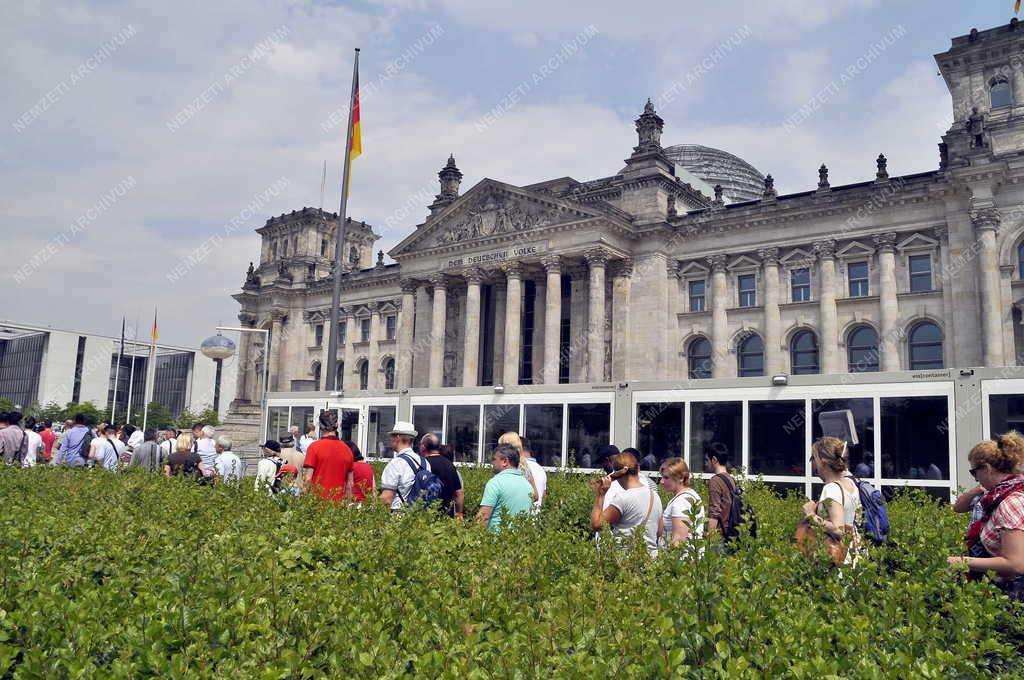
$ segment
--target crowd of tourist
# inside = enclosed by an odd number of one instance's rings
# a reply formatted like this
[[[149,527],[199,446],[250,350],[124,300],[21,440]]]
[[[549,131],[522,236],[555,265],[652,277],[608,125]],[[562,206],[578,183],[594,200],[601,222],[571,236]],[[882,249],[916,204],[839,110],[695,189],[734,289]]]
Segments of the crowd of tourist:
[[[310,425],[303,434],[294,425],[277,440],[264,441],[254,477],[256,488],[272,495],[316,494],[333,503],[381,502],[397,513],[425,505],[460,521],[464,520],[465,498],[462,478],[451,456],[434,433],[419,434],[411,423],[398,421],[388,434],[393,454],[378,477],[355,443],[340,439],[336,411],[322,411],[318,428]],[[709,473],[707,504],[693,488],[693,477],[685,459],[674,457],[661,461],[657,478],[670,500],[664,505],[655,480],[640,473],[643,457],[637,449],[606,445],[596,450],[596,459],[607,474],[591,481],[595,497],[589,522],[596,533],[607,527],[616,542],[639,533],[652,557],[669,546],[692,545],[697,556],[709,545],[728,552],[741,531],[756,532],[756,519],[743,500],[742,489],[728,469],[733,463],[724,451],[705,456],[703,469]],[[50,423],[9,411],[0,415],[0,457],[5,463],[27,467],[46,464],[116,470],[125,467],[192,479],[201,484],[239,484],[246,475],[245,464],[232,450],[232,440],[200,422],[187,431],[146,429],[102,423],[90,428],[81,415],[64,423],[58,435]],[[972,515],[965,540],[966,554],[948,557],[948,562],[967,571],[971,579],[991,572],[997,585],[1013,598],[1024,602],[1024,436],[1014,431],[977,444],[969,453],[970,473],[978,485],[959,496],[952,509]],[[846,442],[826,435],[813,442],[810,465],[824,483],[818,499],[806,501],[794,540],[803,547],[823,537],[837,566],[855,564],[866,552],[865,529],[878,542],[879,525],[865,521],[872,489],[848,470]],[[547,472],[535,459],[528,442],[517,432],[505,432],[497,441],[490,460],[494,475],[485,486],[475,521],[498,533],[508,520],[538,513],[547,497]]]

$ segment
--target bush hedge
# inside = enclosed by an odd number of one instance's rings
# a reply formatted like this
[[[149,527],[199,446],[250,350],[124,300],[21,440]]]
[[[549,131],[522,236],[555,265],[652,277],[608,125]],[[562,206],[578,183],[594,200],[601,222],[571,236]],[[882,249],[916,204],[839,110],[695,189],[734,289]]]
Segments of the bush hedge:
[[[148,475],[36,468],[0,470],[0,573],[0,677],[23,678],[414,678],[655,678],[1021,678],[1024,670],[1018,650],[1024,636],[1024,616],[989,584],[965,584],[947,569],[944,556],[958,550],[965,520],[919,493],[892,502],[893,541],[838,577],[825,558],[809,559],[793,550],[790,537],[801,499],[780,497],[756,482],[748,482],[748,499],[758,514],[760,532],[729,557],[708,549],[702,559],[675,549],[651,561],[638,542],[626,550],[595,546],[587,529],[591,496],[584,476],[551,474],[546,508],[535,522],[519,522],[500,535],[421,512],[395,518],[382,507],[324,508],[315,498],[269,498],[249,488],[208,488]],[[465,470],[469,513],[474,510],[490,470]]]

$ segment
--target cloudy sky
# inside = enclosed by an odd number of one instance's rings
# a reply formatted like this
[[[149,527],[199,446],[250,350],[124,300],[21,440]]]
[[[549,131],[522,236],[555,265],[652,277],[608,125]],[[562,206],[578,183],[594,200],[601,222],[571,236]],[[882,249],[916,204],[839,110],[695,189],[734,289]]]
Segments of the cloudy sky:
[[[436,187],[436,172],[454,152],[467,189],[486,176],[519,185],[567,175],[586,180],[615,173],[636,142],[632,122],[650,95],[665,120],[664,144],[697,143],[728,149],[774,177],[781,193],[813,189],[818,164],[828,164],[833,185],[873,178],[875,155],[885,152],[892,175],[937,168],[937,142],[952,120],[949,98],[931,55],[947,49],[952,36],[1005,23],[1012,16],[1012,0],[786,0],[740,3],[651,0],[641,3],[593,1],[375,0],[344,2],[241,0],[163,3],[96,0],[78,3],[7,3],[0,12],[0,55],[6,93],[0,100],[0,224],[4,239],[1,318],[116,335],[122,314],[144,325],[158,306],[162,341],[194,346],[220,323],[236,323],[237,306],[229,296],[241,285],[248,262],[259,258],[258,228],[268,216],[320,203],[321,165],[329,162],[325,207],[336,210],[353,47],[361,47],[363,154],[355,164],[349,215],[376,225],[386,251],[422,220]]]

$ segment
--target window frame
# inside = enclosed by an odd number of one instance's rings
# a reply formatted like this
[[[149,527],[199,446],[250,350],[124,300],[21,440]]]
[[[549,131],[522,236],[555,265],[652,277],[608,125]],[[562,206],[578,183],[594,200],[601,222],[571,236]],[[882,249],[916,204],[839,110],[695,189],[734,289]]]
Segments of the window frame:
[[[753,330],[738,339],[735,345],[735,350],[737,358],[736,364],[737,372],[737,377],[763,377],[765,374],[765,345],[763,337],[758,333]],[[744,356],[756,356],[755,352],[745,352],[744,347],[747,342],[751,341],[755,336],[761,343],[760,353],[761,361],[760,373],[744,373],[743,360]]]
[[[750,308],[757,307],[758,277],[756,272],[751,271],[749,272],[740,272],[736,273],[734,278],[737,296],[737,308]],[[750,279],[753,285],[751,290],[744,291],[742,287],[742,282],[746,279]],[[750,304],[743,304],[744,295],[752,295]]]
[[[709,379],[713,377],[713,346],[709,338],[702,334],[690,339],[686,347],[687,377],[692,380]],[[704,373],[703,369],[700,371],[694,368],[694,359],[705,359],[704,355],[694,356],[693,352],[694,346],[701,342],[706,343],[708,351],[706,357],[709,364],[706,370],[706,375],[697,375],[698,372]]]
[[[397,337],[397,314],[387,314],[385,317],[385,336],[386,340],[391,341],[395,340]]]
[[[871,270],[870,259],[866,256],[863,258],[857,257],[844,262],[847,286],[847,294],[849,298],[859,298],[870,297],[871,293]],[[865,269],[863,278],[859,277],[855,280],[851,275],[851,267],[863,265]],[[855,282],[859,285],[863,283],[863,293],[854,293],[854,286]]]
[[[788,269],[790,286],[790,301],[794,303],[804,302],[808,302],[812,301],[812,281],[811,268],[808,266],[799,266]],[[796,284],[794,278],[798,272],[802,272],[806,273],[806,283]],[[802,290],[806,290],[806,297],[802,299],[797,299],[796,294],[798,286]]]
[[[820,345],[818,341],[817,335],[812,329],[806,328],[800,328],[792,333],[788,344],[790,363],[790,374],[795,375],[816,375],[821,373],[821,360]],[[797,356],[802,355],[810,354],[813,352],[815,362],[807,367],[814,370],[806,370],[802,367],[798,369]],[[796,346],[797,341],[802,339],[809,336],[813,344],[813,350],[803,349],[797,349]]]
[[[687,308],[689,312],[703,312],[707,311],[707,278],[694,278],[686,281],[687,303]],[[700,284],[701,288],[701,295],[694,295],[693,288],[695,284]],[[699,308],[695,308],[694,301],[699,299]]]
[[[853,326],[847,331],[845,338],[845,342],[847,358],[847,373],[868,373],[880,371],[880,361],[879,338],[877,330],[872,326],[868,324],[861,323]],[[851,351],[866,351],[870,348],[866,346],[855,346],[850,342],[854,334],[863,330],[868,330],[872,332],[875,340],[873,348],[875,361],[871,364],[866,364],[874,367],[873,370],[854,370],[853,367],[860,364],[854,362],[851,356]]]
[[[935,290],[934,285],[934,258],[931,252],[924,251],[906,252],[907,291],[912,293],[923,292],[931,292]],[[913,263],[916,259],[920,260],[922,258],[927,258],[928,268],[926,273],[928,282],[928,287],[921,290],[914,290],[914,284],[915,276],[922,276],[921,272],[916,274],[913,270]]]
[[[1014,94],[1012,85],[1009,79],[1002,77],[997,77],[990,80],[988,89],[989,97],[989,106],[990,110],[1012,107],[1014,103]],[[996,104],[994,96],[994,91],[997,85],[1005,85],[1008,98],[1005,103]]]
[[[946,368],[945,353],[945,338],[941,326],[933,320],[926,318],[913,321],[907,328],[906,337],[907,366],[910,371],[936,370],[942,370]],[[940,347],[940,361],[938,366],[915,364],[914,353],[914,348],[931,347]],[[922,342],[914,343],[914,334],[927,325],[933,326],[938,332],[939,338],[938,342]]]

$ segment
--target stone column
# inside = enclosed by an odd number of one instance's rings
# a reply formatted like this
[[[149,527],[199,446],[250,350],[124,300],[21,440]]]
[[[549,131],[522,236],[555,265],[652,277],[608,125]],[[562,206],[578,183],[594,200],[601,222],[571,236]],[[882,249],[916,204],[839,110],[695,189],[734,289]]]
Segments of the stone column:
[[[606,311],[605,306],[605,282],[606,264],[608,257],[607,252],[600,248],[588,249],[584,254],[589,268],[589,291],[587,344],[589,357],[587,373],[587,381],[592,383],[603,382],[604,378],[605,339],[604,331]]]
[[[253,401],[251,392],[255,389],[252,377],[254,372],[253,341],[254,332],[241,332],[239,340],[239,364],[236,376],[236,401]],[[242,328],[254,328],[256,323],[256,315],[246,312],[242,312],[237,315]]]
[[[480,339],[481,307],[481,284],[483,277],[483,272],[479,269],[473,268],[465,271],[464,276],[467,283],[466,311],[464,341],[462,386],[467,387],[477,386],[479,373]]]
[[[341,383],[338,388],[346,391],[359,389],[358,375],[354,371],[355,367],[354,344],[356,340],[358,330],[356,326],[355,307],[351,307],[339,309],[339,319],[345,319],[345,342],[343,348],[343,373],[341,377]]]
[[[428,385],[431,389],[443,387],[444,349],[446,333],[447,280],[443,274],[436,274],[430,277],[430,282],[433,289],[432,318],[431,327],[429,376]]]
[[[508,386],[519,384],[519,369],[521,345],[522,267],[519,262],[510,262],[502,267],[507,279],[507,285],[505,317],[504,354],[504,366],[502,384]]]
[[[761,248],[758,253],[763,263],[764,288],[765,373],[769,376],[784,373],[786,362],[784,361],[785,351],[782,346],[781,317],[779,305],[780,301],[780,288],[778,256],[779,252],[777,247]]]
[[[898,324],[899,317],[895,268],[895,249],[896,235],[893,231],[874,235],[874,240],[878,254],[880,301],[879,328],[879,363],[881,371],[900,371],[899,333]]]
[[[612,279],[612,346],[611,379],[617,381],[627,381],[629,354],[629,341],[630,317],[629,302],[633,264],[632,259],[622,259],[611,263],[610,275]]]
[[[569,350],[569,383],[583,382],[586,380],[587,362],[587,354],[583,349],[587,344],[588,328],[587,318],[588,280],[588,269],[584,266],[576,265],[569,268],[568,273],[571,280],[569,317],[570,321]]]
[[[979,246],[978,270],[982,325],[983,349],[984,364],[988,367],[1003,366],[1003,343],[1001,323],[999,269],[997,238],[997,231],[1001,221],[1001,215],[996,207],[971,207],[970,216]]]
[[[380,367],[380,354],[379,345],[381,336],[380,321],[380,306],[378,302],[371,302],[367,305],[370,311],[370,333],[367,353],[368,369],[368,377],[367,388],[371,390],[383,388],[382,374]]]
[[[530,384],[538,385],[543,383],[544,341],[544,319],[542,310],[546,310],[546,282],[544,278],[534,279],[533,321],[531,367]]]
[[[728,303],[728,291],[725,267],[727,257],[723,254],[708,256],[707,261],[712,273],[711,278],[712,326],[711,332],[712,356],[713,367],[712,374],[714,378],[727,377],[736,373],[729,365],[730,351],[728,333],[728,323],[726,310]]]
[[[397,321],[398,325],[398,355],[396,363],[396,384],[399,389],[408,389],[412,384],[413,355],[415,294],[418,284],[410,279],[403,279],[400,283],[402,292],[401,307]]]
[[[284,339],[283,326],[285,313],[276,309],[271,314],[272,325],[271,332],[271,355],[266,358],[269,360],[269,376],[268,380],[271,391],[279,391],[278,379],[280,372],[281,357],[284,352]]]
[[[547,385],[558,384],[559,372],[561,326],[561,263],[559,255],[549,255],[542,258],[541,262],[546,272],[546,303],[544,321],[545,328],[544,339],[544,361],[542,375],[543,383]]]
[[[835,240],[828,239],[814,243],[814,249],[819,258],[820,276],[819,308],[820,328],[819,349],[822,373],[839,373],[838,348],[838,325],[836,303],[835,268]]]

